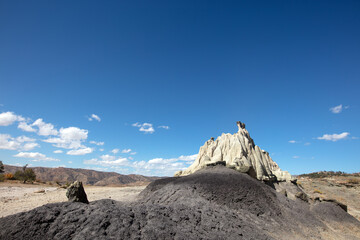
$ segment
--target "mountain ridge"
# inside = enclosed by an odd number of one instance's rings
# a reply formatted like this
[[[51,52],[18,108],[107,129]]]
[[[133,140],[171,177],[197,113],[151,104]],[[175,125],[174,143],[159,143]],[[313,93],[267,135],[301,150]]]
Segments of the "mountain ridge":
[[[159,179],[162,177],[149,176],[145,176],[141,175],[133,174],[126,175],[113,172],[103,172],[94,170],[77,168],[69,168],[59,167],[55,168],[41,167],[28,167],[33,169],[38,179],[45,182],[57,182],[61,183],[72,182],[77,180],[82,182],[87,185],[103,186],[110,185],[118,185],[129,184],[139,182],[151,182],[157,179]],[[18,170],[22,170],[22,167],[7,165],[4,164],[4,168],[5,172],[10,173],[14,173]]]

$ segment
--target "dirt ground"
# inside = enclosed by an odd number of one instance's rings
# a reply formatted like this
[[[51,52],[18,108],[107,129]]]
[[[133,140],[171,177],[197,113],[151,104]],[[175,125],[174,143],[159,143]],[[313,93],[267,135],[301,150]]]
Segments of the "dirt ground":
[[[317,197],[321,198],[330,199],[334,199],[348,206],[348,213],[355,217],[360,221],[360,184],[357,183],[353,184],[348,184],[349,178],[355,179],[359,179],[360,183],[360,178],[351,177],[333,176],[335,177],[321,178],[314,178],[302,177],[298,179],[298,182],[303,188],[306,193],[313,198]]]
[[[0,217],[6,216],[29,210],[49,203],[62,202],[67,201],[66,193],[65,189],[47,185],[24,184],[16,183],[2,182],[0,185]],[[134,201],[137,196],[147,185],[141,186],[113,187],[84,186],[89,201],[93,201],[103,199],[111,199],[119,201]]]

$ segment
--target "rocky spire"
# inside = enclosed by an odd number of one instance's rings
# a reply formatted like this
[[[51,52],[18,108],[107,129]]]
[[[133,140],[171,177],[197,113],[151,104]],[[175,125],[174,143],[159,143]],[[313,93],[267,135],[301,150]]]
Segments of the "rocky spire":
[[[238,132],[233,135],[229,133],[225,134],[224,133],[215,140],[212,138],[206,142],[200,149],[196,160],[188,169],[175,173],[176,176],[188,175],[206,166],[223,160],[227,166],[238,170],[246,168],[253,168],[257,179],[267,181],[282,181],[291,180],[292,176],[286,171],[282,171],[276,163],[271,158],[268,152],[261,150],[259,146],[256,145],[248,132],[245,128],[245,124],[239,121],[237,122]]]

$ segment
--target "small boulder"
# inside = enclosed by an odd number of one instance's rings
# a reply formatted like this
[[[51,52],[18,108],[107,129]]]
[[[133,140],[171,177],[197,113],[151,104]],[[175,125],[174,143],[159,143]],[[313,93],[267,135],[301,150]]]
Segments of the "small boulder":
[[[322,201],[331,202],[343,209],[346,213],[347,211],[347,205],[344,204],[334,199],[322,199]]]
[[[309,198],[308,197],[304,192],[300,191],[296,193],[295,196],[297,198],[298,198],[303,201],[308,202],[309,202]]]
[[[66,195],[68,199],[68,201],[75,202],[80,202],[88,204],[89,202],[87,198],[87,196],[83,187],[83,186],[82,182],[76,181],[70,185],[67,190]]]
[[[33,192],[36,193],[45,193],[45,190],[44,189],[40,189],[40,190]]]
[[[239,167],[238,166],[237,171],[238,171],[242,173],[245,173],[254,178],[257,179],[257,175],[253,167],[254,166],[249,166],[243,165]]]

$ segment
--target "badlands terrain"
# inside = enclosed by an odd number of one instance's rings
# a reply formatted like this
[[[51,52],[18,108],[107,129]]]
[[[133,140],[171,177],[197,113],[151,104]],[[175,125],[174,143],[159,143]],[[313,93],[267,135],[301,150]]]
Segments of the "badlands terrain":
[[[146,186],[110,187],[84,186],[90,202],[68,202],[65,198],[65,190],[53,187],[37,186],[29,187],[4,185],[1,189],[1,207],[6,214],[0,220],[0,239],[260,239],[345,239],[360,239],[359,202],[359,178],[356,174],[347,179],[348,175],[328,176],[301,175],[296,178],[286,171],[282,170],[271,158],[268,153],[255,144],[243,123],[237,121],[238,131],[234,134],[223,134],[216,139],[212,138],[201,147],[197,158],[189,168],[176,173],[175,177],[156,179]],[[84,175],[93,185],[105,184],[100,178],[94,180],[93,176],[102,174],[88,172]],[[118,182],[123,176],[107,176],[108,182]],[[132,180],[131,184],[139,184],[143,181]],[[27,201],[34,203],[26,206]],[[24,205],[26,208],[15,207]]]
[[[67,200],[66,193],[66,189],[58,187],[54,187],[53,185],[39,184],[26,184],[7,182],[2,182],[0,185],[0,217],[3,217],[21,212],[28,211],[49,203],[66,202]],[[130,202],[135,200],[137,196],[147,185],[141,185],[139,186],[108,187],[106,186],[101,187],[95,186],[85,186],[85,190],[89,201],[93,201],[103,199],[112,199],[117,201]]]

